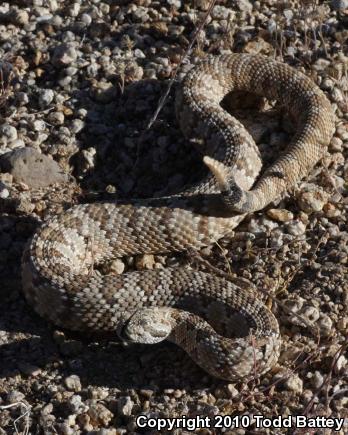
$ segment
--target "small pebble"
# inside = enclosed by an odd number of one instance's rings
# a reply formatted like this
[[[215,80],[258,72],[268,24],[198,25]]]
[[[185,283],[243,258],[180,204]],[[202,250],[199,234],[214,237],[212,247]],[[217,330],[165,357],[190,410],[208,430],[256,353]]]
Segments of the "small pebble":
[[[329,194],[325,192],[322,188],[313,184],[307,184],[301,191],[297,198],[300,207],[304,212],[308,213],[317,212],[321,210],[328,200]]]
[[[7,124],[3,124],[0,128],[0,142],[5,140],[5,143],[10,142],[12,142],[16,140],[18,136],[17,134],[17,130],[14,126]]]
[[[143,254],[145,255],[137,256],[136,259],[136,266],[138,270],[143,270],[145,269],[150,270],[154,268],[155,263],[155,259],[153,255],[151,254]]]
[[[75,394],[71,396],[68,401],[68,406],[71,413],[77,414],[85,411],[88,410],[88,407],[84,404],[80,395]]]
[[[347,360],[346,356],[342,355],[340,355],[336,362],[335,368],[336,372],[341,372],[341,370],[345,368],[347,365],[348,360]]]
[[[16,390],[13,390],[8,393],[6,397],[6,401],[11,404],[12,403],[20,402],[24,400],[25,396],[26,395],[21,392]]]
[[[113,417],[113,413],[101,403],[98,403],[94,405],[91,405],[88,411],[88,413],[91,418],[91,420],[105,426],[109,425]]]
[[[44,131],[46,128],[46,123],[42,120],[38,119],[33,122],[33,129],[38,132]]]
[[[115,259],[111,261],[103,267],[103,272],[107,274],[118,275],[122,274],[123,273],[125,269],[125,265],[123,261],[120,259]]]
[[[5,199],[9,197],[10,193],[7,187],[4,183],[0,181],[0,197],[1,199]]]
[[[348,9],[348,0],[332,0],[331,4],[332,4],[333,9],[337,11],[343,11],[347,9]]]
[[[134,403],[130,397],[128,396],[123,396],[119,398],[117,404],[119,413],[124,416],[129,416],[132,414],[132,410],[134,405]]]
[[[74,119],[71,123],[71,124],[70,128],[72,133],[76,134],[80,132],[83,128],[85,124],[83,120],[78,119]]]
[[[311,379],[311,382],[314,388],[317,389],[323,385],[324,378],[322,374],[318,371],[315,371]]]
[[[215,5],[212,11],[212,17],[213,19],[222,20],[227,20],[231,14],[232,17],[234,14],[232,10],[231,9],[224,6],[219,5]]]
[[[24,25],[28,24],[29,20],[29,15],[27,11],[23,9],[12,9],[14,10],[10,11],[9,17],[12,23],[16,25],[24,26]]]
[[[65,124],[64,123],[64,114],[61,112],[51,112],[48,116],[48,122],[56,126]]]
[[[52,63],[57,67],[61,67],[69,65],[75,61],[76,61],[77,57],[78,56],[74,46],[70,44],[66,43],[68,44],[62,44],[56,47],[52,58]]]
[[[293,218],[293,213],[285,209],[269,209],[268,211],[267,209],[267,214],[270,218],[280,222],[287,222],[292,220]]]
[[[343,140],[338,137],[334,136],[331,141],[330,144],[330,151],[334,152],[338,152],[342,151],[343,147]]]
[[[284,384],[287,389],[294,392],[298,394],[302,393],[303,387],[303,381],[301,380],[297,374],[293,374],[286,380]]]
[[[290,222],[285,227],[288,233],[294,236],[300,236],[304,234],[306,230],[306,227],[304,223],[298,220]]]
[[[235,2],[234,2],[238,10],[245,12],[250,12],[252,11],[253,7],[252,3],[248,0],[235,0]]]
[[[316,322],[319,318],[320,314],[319,310],[315,307],[311,306],[307,306],[303,307],[299,314],[305,318],[310,322],[312,323]]]
[[[51,89],[44,89],[40,91],[39,98],[39,104],[42,109],[44,109],[48,107],[52,102],[54,98],[55,95],[53,90]]]
[[[71,391],[77,392],[81,391],[82,386],[81,383],[80,378],[76,375],[70,375],[64,379],[64,382],[67,388]]]
[[[332,332],[332,329],[333,323],[330,317],[324,313],[321,313],[317,324],[320,330],[320,333],[325,337],[330,336]]]

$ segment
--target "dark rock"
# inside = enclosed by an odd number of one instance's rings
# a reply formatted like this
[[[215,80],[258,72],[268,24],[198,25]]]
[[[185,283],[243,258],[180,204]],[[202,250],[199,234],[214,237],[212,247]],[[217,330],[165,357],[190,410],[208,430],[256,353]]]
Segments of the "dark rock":
[[[32,188],[45,187],[57,183],[62,183],[68,181],[68,174],[64,173],[57,163],[51,158],[42,154],[33,148],[20,148],[2,155],[0,161],[0,166],[3,171],[11,173],[15,182],[22,182]]]

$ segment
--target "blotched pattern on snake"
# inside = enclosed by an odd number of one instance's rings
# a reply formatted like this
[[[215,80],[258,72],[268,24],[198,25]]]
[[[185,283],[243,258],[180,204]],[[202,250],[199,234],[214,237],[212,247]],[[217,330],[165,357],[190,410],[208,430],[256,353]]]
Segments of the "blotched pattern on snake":
[[[210,175],[181,194],[164,198],[131,201],[125,205],[109,202],[79,205],[48,221],[34,235],[23,256],[22,268],[23,286],[26,298],[38,313],[60,326],[74,330],[110,331],[129,341],[152,343],[167,339],[184,348],[197,364],[214,376],[233,381],[257,373],[262,374],[276,362],[279,355],[280,340],[278,323],[271,311],[252,293],[222,278],[187,268],[169,268],[161,270],[136,271],[120,275],[101,275],[92,267],[113,258],[148,253],[164,253],[202,248],[213,243],[230,232],[247,213],[262,209],[305,176],[322,156],[333,134],[334,118],[329,102],[323,93],[309,78],[286,65],[261,56],[242,54],[234,54],[207,58],[189,72],[178,89],[176,100],[177,118],[186,137],[194,140],[204,156],[204,161],[210,170]],[[262,165],[258,150],[253,140],[242,124],[221,107],[221,100],[232,91],[245,91],[279,102],[296,121],[296,133],[283,154],[257,179]]]

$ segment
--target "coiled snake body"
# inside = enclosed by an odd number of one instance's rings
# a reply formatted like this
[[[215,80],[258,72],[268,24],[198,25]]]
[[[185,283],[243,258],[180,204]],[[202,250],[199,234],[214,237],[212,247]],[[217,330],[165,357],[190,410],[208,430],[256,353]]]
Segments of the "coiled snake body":
[[[152,343],[167,339],[177,343],[204,369],[216,377],[233,381],[255,373],[262,374],[276,362],[279,355],[280,341],[278,324],[272,312],[253,294],[224,279],[203,272],[182,268],[130,272],[122,275],[102,275],[92,267],[116,257],[149,253],[161,253],[199,249],[212,243],[230,232],[241,220],[245,214],[263,208],[306,175],[322,155],[333,134],[334,120],[329,101],[310,79],[286,65],[260,56],[234,54],[210,58],[200,63],[187,74],[177,93],[176,105],[177,117],[185,136],[195,139],[211,172],[206,178],[180,195],[118,204],[112,202],[78,205],[45,223],[33,237],[23,256],[22,269],[23,287],[26,298],[38,313],[60,326],[74,330],[111,331],[128,341]],[[255,181],[261,168],[261,160],[254,141],[241,124],[219,105],[224,96],[234,90],[250,92],[280,102],[297,122],[296,134],[284,153]]]

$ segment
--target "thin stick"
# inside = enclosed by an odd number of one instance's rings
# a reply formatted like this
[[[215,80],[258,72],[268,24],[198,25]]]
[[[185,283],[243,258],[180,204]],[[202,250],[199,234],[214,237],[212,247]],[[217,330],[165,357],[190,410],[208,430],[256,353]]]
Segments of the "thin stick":
[[[152,126],[157,119],[158,116],[163,107],[171,89],[174,83],[179,70],[183,62],[188,55],[197,39],[199,34],[205,25],[208,18],[214,6],[215,6],[216,0],[212,0],[200,24],[196,29],[192,38],[192,39],[174,70],[173,74],[164,93],[160,98],[156,109],[154,113],[150,119],[146,127],[143,131],[139,138],[137,146],[137,153],[135,161],[133,167],[133,172],[138,164],[140,156],[140,145],[142,142],[145,134]]]
[[[21,435],[20,434],[17,427],[17,422],[21,419],[25,418],[25,427],[22,433],[22,435],[28,435],[30,427],[29,426],[29,418],[30,414],[31,406],[26,404],[23,402],[17,402],[7,405],[0,406],[0,410],[3,410],[15,407],[19,405],[20,407],[24,407],[25,411],[25,412],[15,419],[13,423],[17,435]]]
[[[176,67],[172,76],[169,82],[166,90],[160,99],[157,108],[155,112],[151,118],[145,130],[149,130],[157,119],[158,115],[162,109],[170,91],[174,83],[179,70],[183,62],[188,55],[197,39],[199,34],[202,30],[205,25],[207,20],[210,15],[213,8],[215,6],[216,0],[212,0],[201,22],[195,31],[191,41],[185,51]]]

